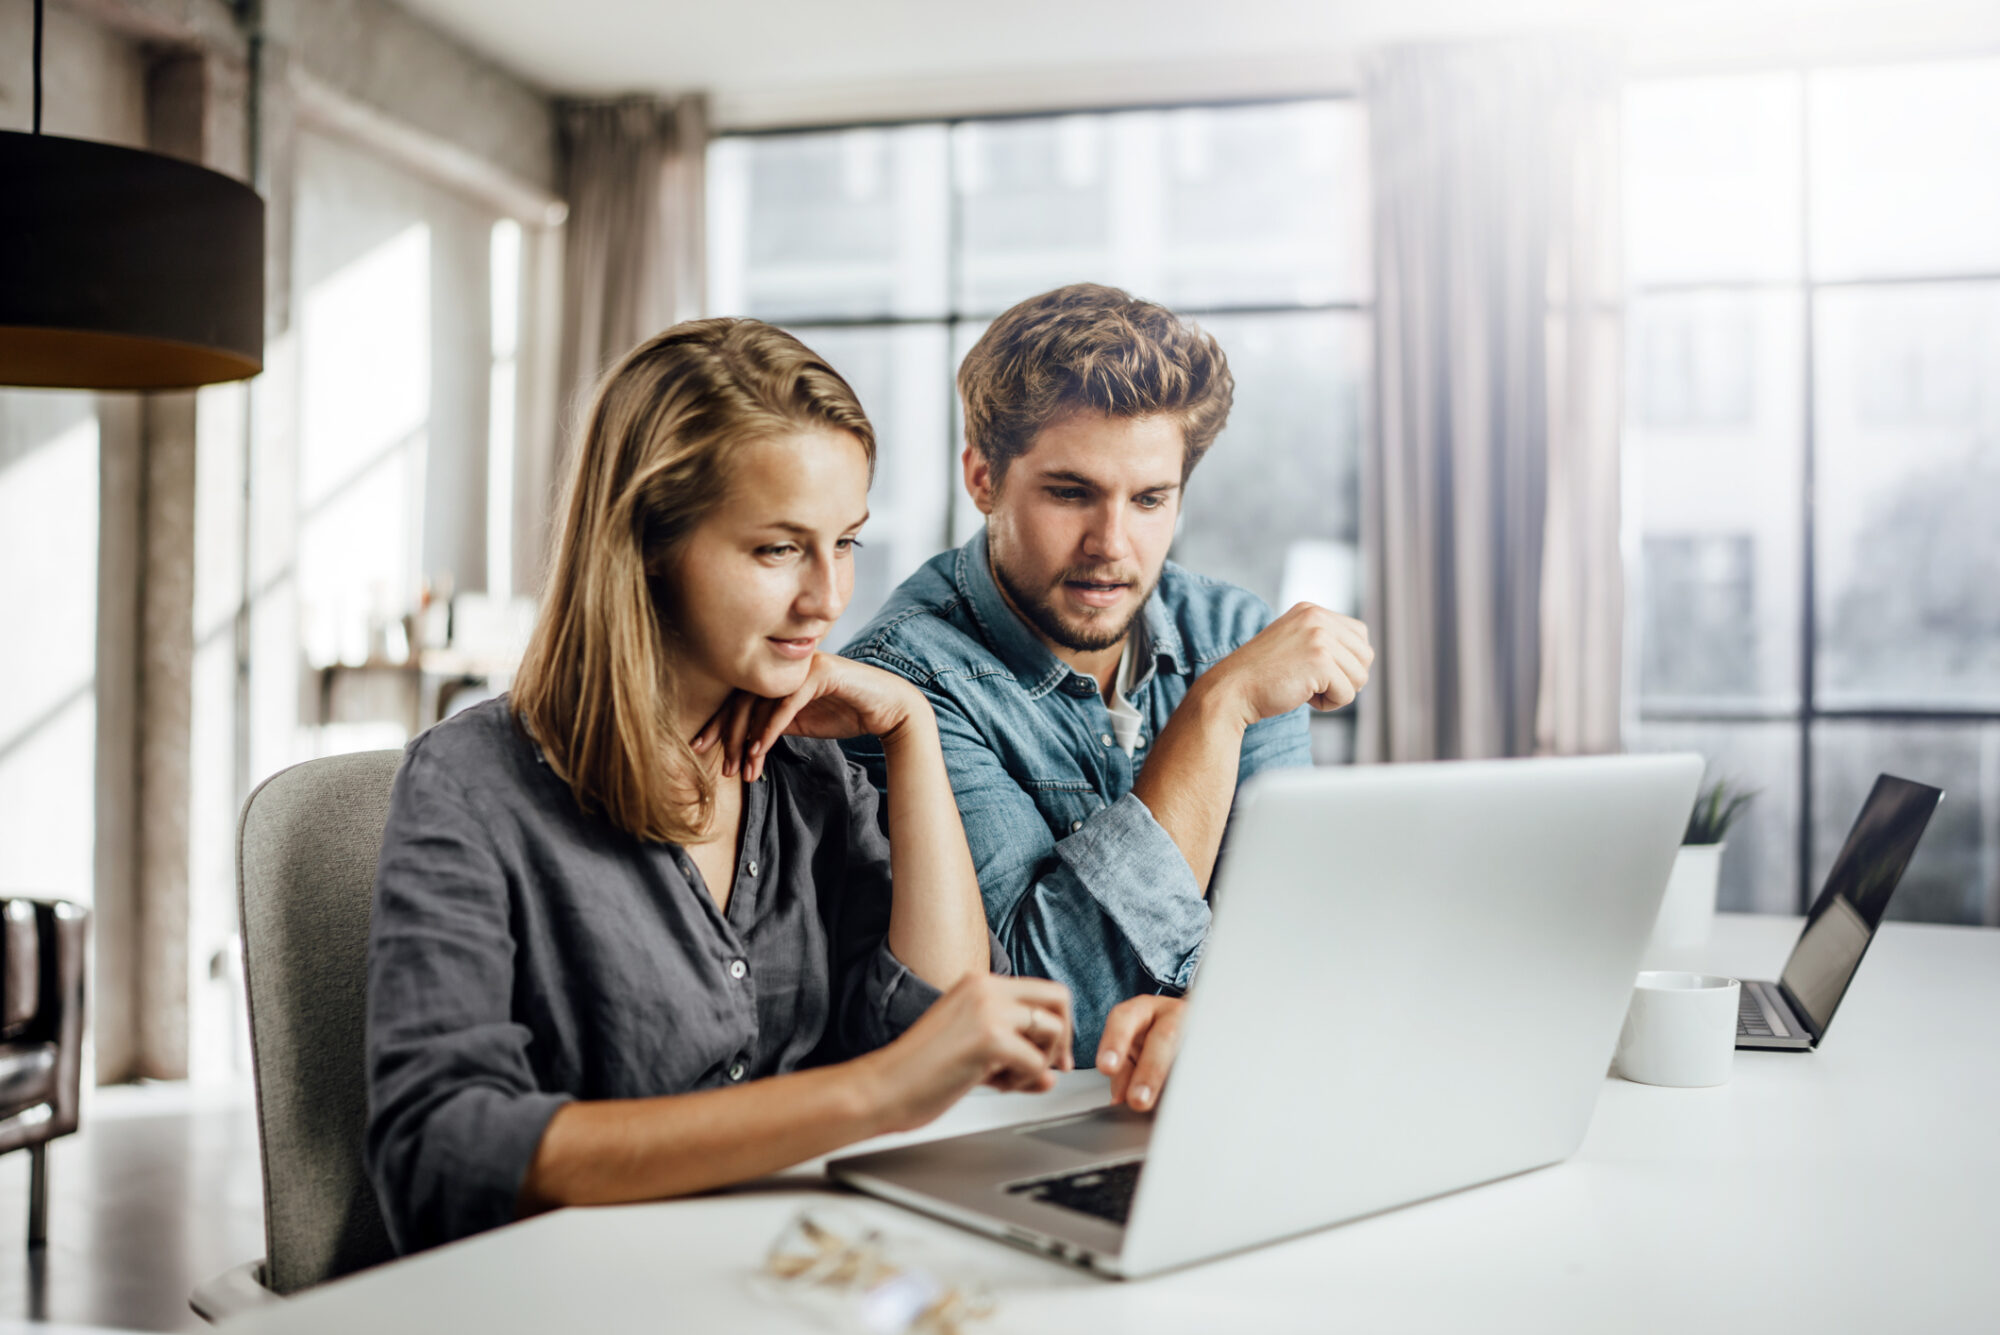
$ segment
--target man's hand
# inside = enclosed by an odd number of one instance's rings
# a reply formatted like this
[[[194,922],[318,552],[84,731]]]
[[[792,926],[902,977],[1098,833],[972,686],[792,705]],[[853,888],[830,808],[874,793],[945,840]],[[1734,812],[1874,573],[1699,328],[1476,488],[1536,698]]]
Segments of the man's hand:
[[[1096,1060],[1097,1069],[1111,1078],[1113,1103],[1123,1102],[1137,1111],[1150,1111],[1155,1105],[1178,1051],[1185,1008],[1184,1000],[1157,995],[1141,995],[1122,1001],[1109,1012],[1103,1029]]]
[[[1245,727],[1308,704],[1321,711],[1350,705],[1367,681],[1374,656],[1367,626],[1356,619],[1302,601],[1200,677],[1196,686],[1227,702]]]

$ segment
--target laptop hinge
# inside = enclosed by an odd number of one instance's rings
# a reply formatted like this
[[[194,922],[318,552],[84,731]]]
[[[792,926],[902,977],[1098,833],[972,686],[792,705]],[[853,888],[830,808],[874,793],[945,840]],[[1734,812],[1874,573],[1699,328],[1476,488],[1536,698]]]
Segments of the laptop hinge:
[[[1811,1043],[1816,1045],[1821,1035],[1821,1031],[1804,1007],[1781,978],[1774,986],[1774,989],[1784,1001],[1789,1012],[1798,1023],[1801,1030]]]

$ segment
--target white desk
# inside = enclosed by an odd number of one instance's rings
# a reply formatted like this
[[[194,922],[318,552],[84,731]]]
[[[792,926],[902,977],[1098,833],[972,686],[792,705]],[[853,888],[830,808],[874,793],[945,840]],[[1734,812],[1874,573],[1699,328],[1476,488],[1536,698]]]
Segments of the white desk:
[[[2000,931],[1889,925],[1880,935],[1818,1054],[1739,1053],[1732,1084],[1712,1090],[1665,1090],[1608,1079],[1583,1149],[1568,1163],[1151,1280],[1117,1284],[859,1197],[849,1207],[993,1286],[1001,1310],[969,1332],[1254,1330],[1688,1332],[1993,1331],[2000,1323]],[[822,1185],[795,1172],[726,1195],[668,1204],[560,1212],[340,1282],[229,1326],[245,1335],[458,1330],[630,1332],[815,1330],[809,1318],[750,1296],[745,1280],[790,1214]],[[1705,959],[1713,969],[1774,978],[1799,927],[1795,919],[1724,917]],[[930,1132],[944,1134],[1069,1111],[1103,1099],[1097,1077],[1082,1074],[1045,1099],[992,1095],[970,1098]]]

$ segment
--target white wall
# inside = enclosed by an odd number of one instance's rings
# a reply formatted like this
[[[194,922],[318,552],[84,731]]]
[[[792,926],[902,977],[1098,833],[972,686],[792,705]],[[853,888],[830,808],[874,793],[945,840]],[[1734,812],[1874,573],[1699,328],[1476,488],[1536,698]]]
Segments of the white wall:
[[[295,576],[288,581],[297,599],[304,661],[311,666],[358,659],[367,647],[353,642],[371,613],[395,616],[413,608],[424,580],[464,589],[486,588],[486,446],[488,437],[489,247],[495,212],[336,138],[304,131],[299,137],[292,332],[298,379],[296,475],[288,495],[266,489],[259,501],[272,515],[288,515],[295,545]],[[311,754],[312,742],[301,736],[291,758]]]

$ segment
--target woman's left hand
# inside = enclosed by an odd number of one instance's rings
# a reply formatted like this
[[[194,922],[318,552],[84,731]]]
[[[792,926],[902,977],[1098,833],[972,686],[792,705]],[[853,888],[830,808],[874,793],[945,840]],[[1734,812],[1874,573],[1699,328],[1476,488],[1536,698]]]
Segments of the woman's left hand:
[[[815,654],[808,677],[799,690],[779,699],[734,692],[695,737],[691,747],[699,754],[719,745],[723,748],[723,774],[732,775],[740,769],[746,781],[758,779],[771,746],[782,734],[834,740],[863,735],[892,736],[919,710],[928,709],[920,693],[908,681],[889,672],[821,651]]]
[[[1186,1003],[1182,999],[1156,995],[1140,995],[1120,1003],[1108,1013],[1096,1059],[1097,1069],[1111,1078],[1113,1103],[1123,1102],[1138,1112],[1153,1110],[1179,1048]]]

